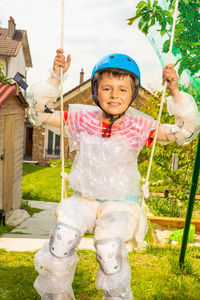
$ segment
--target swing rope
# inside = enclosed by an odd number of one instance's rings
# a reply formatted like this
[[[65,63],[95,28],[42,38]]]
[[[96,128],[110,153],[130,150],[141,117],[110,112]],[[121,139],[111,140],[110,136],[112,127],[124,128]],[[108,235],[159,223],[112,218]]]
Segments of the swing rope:
[[[144,205],[145,199],[149,198],[149,178],[152,164],[155,148],[156,143],[157,139],[158,131],[162,113],[163,107],[165,100],[165,95],[167,87],[167,83],[165,80],[164,85],[162,95],[159,112],[157,121],[155,135],[153,141],[152,147],[149,164],[148,167],[147,174],[145,182],[142,186],[142,199],[141,204],[144,209]],[[175,31],[175,27],[178,13],[178,6],[179,0],[176,0],[174,15],[173,20],[172,31],[169,50],[168,56],[168,60],[167,64],[171,63],[171,59],[173,44]]]
[[[60,118],[61,136],[61,161],[62,177],[61,200],[62,202],[65,196],[66,198],[66,188],[64,176],[64,124],[63,120],[64,120],[63,97],[63,68],[61,68],[60,87],[60,101],[61,105]],[[64,45],[64,0],[62,0],[61,5],[61,29],[60,44],[60,48],[63,49]]]
[[[149,178],[153,159],[158,132],[160,122],[164,103],[165,101],[165,95],[167,86],[167,82],[165,80],[164,84],[161,101],[160,106],[160,108],[157,121],[155,134],[152,146],[152,149],[145,182],[142,186],[142,200],[141,204],[143,208],[144,206],[144,202],[149,196]],[[66,198],[66,190],[64,174],[65,174],[64,169],[64,124],[63,119],[64,121],[63,98],[63,68],[61,68],[60,87],[60,92],[61,108],[60,115],[61,125],[60,123],[61,131],[61,157],[62,181],[61,196],[61,200],[62,202],[65,196]],[[175,31],[175,27],[178,13],[178,6],[179,0],[176,0],[174,15],[172,29],[169,51],[168,56],[168,65],[171,61],[172,50],[173,44]],[[61,25],[60,48],[64,49],[63,48],[64,44],[64,0],[61,0]]]

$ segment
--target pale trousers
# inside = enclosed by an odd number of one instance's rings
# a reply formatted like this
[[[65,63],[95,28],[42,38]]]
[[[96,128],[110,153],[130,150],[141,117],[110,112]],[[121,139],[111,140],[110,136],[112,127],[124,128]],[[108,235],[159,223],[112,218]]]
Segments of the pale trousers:
[[[140,247],[144,239],[147,229],[147,223],[142,210],[139,204],[135,202],[111,201],[100,202],[92,199],[83,198],[79,193],[65,200],[59,204],[56,213],[58,222],[64,223],[80,230],[82,237],[86,232],[90,233],[94,232],[94,242],[118,238],[123,242],[120,251],[122,265],[120,271],[109,275],[105,274],[101,267],[99,269],[97,273],[96,284],[97,289],[102,289],[104,294],[103,300],[133,300],[130,284],[131,274],[129,265],[127,261],[127,247]],[[52,255],[49,249],[49,243],[46,243],[43,248],[36,253],[35,258],[35,267],[39,274],[34,284],[34,286],[42,298],[42,300],[64,300],[75,299],[72,286],[76,266],[78,259],[75,251],[71,256],[62,258]]]

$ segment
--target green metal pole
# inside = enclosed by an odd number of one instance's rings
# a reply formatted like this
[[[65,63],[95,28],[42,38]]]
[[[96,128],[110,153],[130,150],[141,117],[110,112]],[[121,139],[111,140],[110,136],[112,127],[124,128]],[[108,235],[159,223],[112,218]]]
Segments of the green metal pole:
[[[184,230],[181,248],[179,260],[179,264],[181,268],[182,267],[184,263],[185,254],[186,250],[188,237],[189,231],[192,215],[195,198],[198,182],[199,175],[200,171],[200,133],[199,135],[196,154],[194,167],[193,171],[192,180],[189,198],[186,216]]]

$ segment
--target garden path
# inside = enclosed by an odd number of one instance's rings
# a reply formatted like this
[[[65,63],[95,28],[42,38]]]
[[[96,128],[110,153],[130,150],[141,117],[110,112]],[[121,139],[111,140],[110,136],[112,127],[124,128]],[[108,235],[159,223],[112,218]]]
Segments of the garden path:
[[[28,218],[21,223],[12,230],[10,234],[5,234],[0,237],[0,248],[3,248],[9,251],[35,251],[41,248],[45,242],[49,240],[49,236],[56,223],[55,211],[58,204],[54,202],[34,201],[29,200],[28,205],[32,207],[41,209],[42,211],[33,215],[33,216]],[[95,250],[93,243],[93,238],[82,238],[81,242],[78,249],[86,249]]]

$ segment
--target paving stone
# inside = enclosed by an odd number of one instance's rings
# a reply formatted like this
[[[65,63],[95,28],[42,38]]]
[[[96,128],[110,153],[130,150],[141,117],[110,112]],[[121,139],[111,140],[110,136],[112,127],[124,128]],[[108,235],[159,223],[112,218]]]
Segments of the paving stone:
[[[16,226],[21,223],[25,220],[30,217],[30,216],[26,210],[22,209],[17,209],[14,211],[7,217],[6,222],[8,224],[14,226]]]
[[[56,222],[55,212],[52,210],[45,210],[38,213],[35,213],[32,217],[27,219],[19,225],[13,230],[10,232],[13,233],[19,232],[21,233],[39,237],[48,237],[55,226]]]
[[[55,211],[59,203],[57,202],[48,202],[42,201],[28,200],[24,200],[24,202],[28,202],[28,205],[33,208],[36,208],[44,210],[53,210]]]
[[[14,229],[11,233],[3,235],[0,239],[0,248],[3,248],[9,251],[35,251],[39,249],[43,246],[44,242],[49,240],[49,237],[51,232],[55,226],[56,222],[55,212],[58,205],[58,203],[52,202],[38,201],[28,200],[29,206],[36,208],[42,209],[42,212],[36,213],[31,217],[25,220]],[[92,238],[82,238],[81,242],[78,249],[89,249],[95,251],[93,240]]]
[[[14,235],[13,237],[10,233],[10,235],[6,235],[5,237],[0,238],[0,248],[4,248],[8,251],[36,251],[42,248],[45,242],[46,242],[50,239],[44,239],[37,238],[25,237],[22,235]],[[79,249],[87,249],[95,251],[94,243],[92,238],[82,238],[82,239],[78,248]]]
[[[49,237],[51,232],[55,226],[56,222],[55,211],[59,203],[52,202],[38,201],[28,200],[28,205],[32,207],[42,209],[42,211],[33,215],[34,216],[28,218],[21,223],[13,230],[8,234],[4,234],[0,239],[0,248],[4,248],[8,251],[35,251],[41,248],[45,242],[49,240]],[[82,238],[81,242],[78,249],[89,249],[95,251],[94,243],[92,238]]]

